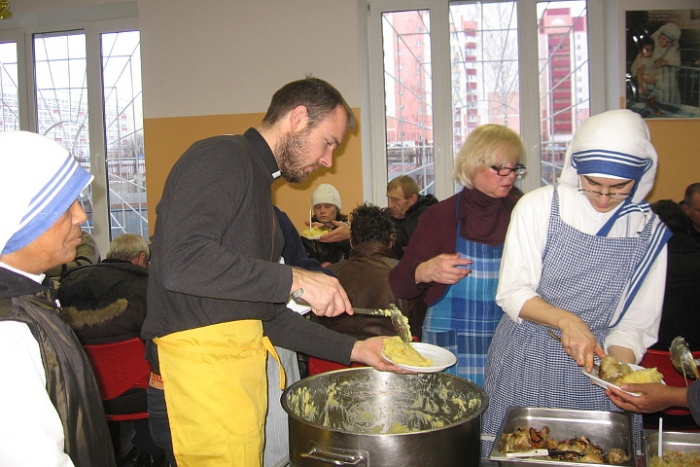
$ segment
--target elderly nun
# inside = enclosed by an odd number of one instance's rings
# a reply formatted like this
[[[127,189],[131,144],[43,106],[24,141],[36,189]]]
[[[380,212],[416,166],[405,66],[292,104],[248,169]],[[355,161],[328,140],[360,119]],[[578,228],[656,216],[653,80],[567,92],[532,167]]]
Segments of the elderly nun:
[[[63,320],[48,288],[42,285],[43,271],[72,260],[81,241],[81,224],[87,220],[86,214],[76,199],[92,178],[64,148],[47,138],[31,132],[9,131],[0,133],[0,292],[0,373],[3,379],[0,390],[0,466],[76,466],[80,467],[115,466],[115,460],[98,388],[90,364],[73,332]]]
[[[516,205],[507,234],[496,299],[506,314],[501,320],[488,353],[485,386],[491,402],[483,420],[483,432],[488,435],[496,434],[509,406],[538,407],[590,410],[617,410],[601,388],[594,386],[582,370],[593,371],[594,356],[615,355],[620,361],[633,364],[640,362],[645,352],[657,339],[664,290],[666,266],[666,243],[671,234],[643,199],[652,189],[657,166],[657,156],[646,125],[640,116],[628,110],[613,110],[589,118],[576,133],[567,150],[562,173],[557,185],[543,187],[525,195]],[[491,449],[488,440],[483,448]]]

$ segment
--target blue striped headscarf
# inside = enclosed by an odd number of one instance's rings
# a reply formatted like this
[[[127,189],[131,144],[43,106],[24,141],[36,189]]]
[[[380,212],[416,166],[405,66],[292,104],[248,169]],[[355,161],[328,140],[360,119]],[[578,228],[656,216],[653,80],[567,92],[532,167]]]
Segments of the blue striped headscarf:
[[[640,115],[629,110],[624,109],[605,112],[589,118],[578,130],[568,148],[559,183],[579,188],[580,175],[587,175],[635,181],[631,197],[624,201],[596,235],[607,237],[615,223],[629,216],[643,216],[644,222],[652,222],[653,227],[649,247],[628,287],[623,302],[623,311],[631,304],[649,269],[670,237],[670,232],[652,211],[644,199],[653,187],[657,166],[657,154],[651,142],[648,127]]]
[[[7,254],[18,250],[29,244],[50,228],[78,197],[83,189],[90,183],[93,177],[79,165],[72,155],[57,143],[36,133],[21,131],[0,132],[0,216],[3,220],[0,224],[0,254]]]

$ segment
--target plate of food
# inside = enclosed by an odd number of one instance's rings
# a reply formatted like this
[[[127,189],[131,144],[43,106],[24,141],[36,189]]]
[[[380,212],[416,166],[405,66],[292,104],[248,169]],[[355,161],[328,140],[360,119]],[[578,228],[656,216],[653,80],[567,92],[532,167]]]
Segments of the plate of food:
[[[400,367],[418,373],[432,373],[441,371],[453,365],[457,362],[457,358],[453,353],[446,349],[435,345],[419,342],[404,343],[398,335],[389,339],[385,339],[382,353],[382,357]]]
[[[303,230],[302,235],[305,238],[312,240],[318,240],[321,236],[326,234],[330,232],[331,230],[318,227],[315,226],[310,228]]]
[[[636,397],[640,396],[640,394],[622,390],[620,386],[625,383],[644,383],[659,382],[664,383],[663,378],[656,368],[645,368],[637,365],[624,363],[620,362],[616,357],[609,355],[602,359],[599,366],[595,368],[589,373],[582,369],[584,374],[590,378],[595,384],[602,388],[614,387],[619,390]]]

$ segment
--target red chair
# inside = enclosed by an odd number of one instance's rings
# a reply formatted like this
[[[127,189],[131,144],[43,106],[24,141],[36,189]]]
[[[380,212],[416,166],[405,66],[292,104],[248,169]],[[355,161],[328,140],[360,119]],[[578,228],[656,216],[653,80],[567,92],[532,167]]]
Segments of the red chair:
[[[124,394],[130,389],[135,388],[147,389],[150,370],[150,364],[145,358],[145,346],[141,338],[133,338],[112,343],[87,345],[82,346],[92,364],[103,401],[108,401]],[[148,411],[127,414],[106,414],[106,420],[115,422],[148,418]]]
[[[677,371],[670,360],[670,352],[658,350],[648,349],[640,365],[646,368],[655,368],[663,375],[665,383],[670,386],[679,387],[685,387],[686,383],[682,374]],[[670,408],[662,412],[667,415],[678,416],[686,416],[690,415],[690,411],[685,408]],[[700,351],[692,352],[693,358],[700,358]],[[688,384],[692,381],[689,377]]]

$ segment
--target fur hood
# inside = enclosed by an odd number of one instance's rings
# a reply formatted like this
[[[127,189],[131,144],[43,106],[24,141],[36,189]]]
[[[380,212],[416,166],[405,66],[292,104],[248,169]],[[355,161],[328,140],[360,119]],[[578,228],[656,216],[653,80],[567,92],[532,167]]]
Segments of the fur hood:
[[[73,329],[77,329],[105,324],[122,314],[128,307],[128,300],[124,298],[120,298],[104,307],[92,310],[79,310],[75,307],[63,307],[63,315],[65,319]]]

